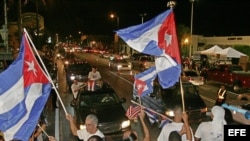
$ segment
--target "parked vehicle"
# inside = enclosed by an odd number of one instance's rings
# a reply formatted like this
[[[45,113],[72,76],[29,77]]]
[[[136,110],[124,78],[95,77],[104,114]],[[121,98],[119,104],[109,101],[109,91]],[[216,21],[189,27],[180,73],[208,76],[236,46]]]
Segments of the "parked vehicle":
[[[126,112],[122,104],[126,102],[126,98],[119,98],[119,97],[114,90],[107,82],[103,82],[103,85],[100,87],[95,89],[95,91],[89,91],[84,88],[78,95],[77,102],[78,103],[73,106],[76,119],[76,123],[80,129],[84,128],[85,120],[86,116],[91,113],[96,114],[98,118],[99,122],[98,127],[100,131],[104,133],[107,138],[109,136],[114,137],[118,137],[122,138],[123,132],[128,130],[131,129],[130,121],[126,116]]]
[[[238,65],[228,64],[220,64],[210,68],[202,70],[201,72],[201,76],[202,76],[207,80],[213,80],[224,83],[225,84],[229,86],[232,86],[234,92],[239,92],[244,89],[250,89],[250,72],[244,71],[243,70],[242,66]]]
[[[204,78],[197,73],[196,71],[192,70],[187,70],[183,71],[182,75],[182,79],[186,80],[190,82],[194,85],[204,85],[205,81],[204,83]]]

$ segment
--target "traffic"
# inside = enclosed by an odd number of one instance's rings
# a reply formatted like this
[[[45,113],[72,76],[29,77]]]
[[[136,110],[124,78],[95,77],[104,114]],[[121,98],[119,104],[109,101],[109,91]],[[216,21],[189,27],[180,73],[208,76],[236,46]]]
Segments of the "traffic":
[[[102,74],[102,80],[110,86],[114,90],[117,95],[112,97],[118,100],[117,102],[122,104],[124,108],[122,108],[125,116],[125,112],[132,103],[135,102],[139,103],[138,100],[138,96],[133,95],[133,87],[134,75],[141,71],[137,69],[127,70],[121,70],[118,74],[116,69],[110,69],[109,64],[111,59],[107,58],[103,58],[97,53],[75,53],[78,59],[80,59],[85,62],[87,62],[93,66],[96,66],[98,71]],[[184,89],[187,90],[187,98],[190,91],[195,92],[197,97],[200,97],[198,101],[196,100],[191,101],[187,100],[187,104],[186,107],[190,107],[189,104],[195,104],[199,107],[202,107],[204,108],[196,111],[204,112],[202,114],[195,113],[202,116],[201,117],[193,116],[197,119],[190,118],[190,123],[191,123],[194,131],[195,131],[199,122],[209,120],[209,116],[205,116],[210,112],[210,108],[215,104],[216,94],[217,89],[220,87],[221,83],[214,81],[208,81],[204,84],[195,86],[190,82],[184,82],[189,84],[194,88]],[[162,106],[151,106],[156,104],[152,101],[147,101],[150,99],[155,99],[162,98],[169,100],[166,96],[171,96],[166,93],[165,96],[159,96],[159,91],[155,90],[158,94],[154,93],[141,99],[143,106],[158,112],[162,114],[166,114],[168,112],[159,112],[161,110],[166,109],[166,107],[162,109]],[[85,98],[80,98],[85,95],[83,90],[83,94],[79,97],[79,103],[77,106],[69,106],[69,110],[72,111],[72,115],[77,116],[78,126],[83,122],[86,115],[81,117],[78,111],[81,106],[86,106],[81,100]],[[152,137],[155,141],[161,130],[159,127],[160,121],[158,118],[155,123],[151,124],[149,121],[147,126],[152,127]],[[234,110],[230,116],[232,124],[246,124],[250,124],[246,122],[245,123],[241,123],[239,119],[237,121],[237,114],[242,114]],[[227,101],[234,99],[236,100],[238,95],[232,92],[228,91]],[[140,131],[140,127],[134,125],[139,124],[133,120],[132,120],[130,124],[130,128],[138,128]],[[106,112],[100,116],[100,121],[103,120],[102,116],[105,115],[109,116],[111,119],[112,115]],[[64,63],[61,59],[57,59],[58,68],[63,67],[59,65]],[[70,134],[70,129],[66,124],[66,128],[63,129]],[[139,138],[143,138],[143,133],[139,133]],[[172,108],[175,103],[171,97]],[[71,98],[68,96],[68,105],[71,101]],[[65,79],[64,75],[58,77],[61,79]],[[113,139],[109,137],[110,140],[117,139],[117,135]],[[116,116],[117,110],[114,113],[114,117],[120,116]],[[58,85],[66,85],[67,83],[63,81],[60,81],[66,83]],[[171,120],[172,120],[171,116],[166,116]],[[113,133],[119,133],[114,130]],[[196,121],[196,123],[192,122],[191,120]],[[245,118],[245,122],[249,120]],[[71,137],[75,139],[75,135]],[[66,88],[60,87],[64,90]],[[199,106],[198,102],[202,104]],[[92,111],[98,112],[93,109]],[[65,72],[62,70],[62,74]],[[100,127],[101,130],[104,127]],[[130,75],[132,71],[132,76]],[[188,97],[193,97],[192,95]],[[176,100],[180,102],[181,104],[180,100]],[[92,105],[87,104],[88,106]],[[60,70],[58,73],[60,74]],[[192,113],[190,110],[190,114]],[[110,133],[106,135],[110,135]],[[169,102],[166,103],[169,104]],[[230,119],[227,120],[230,121]]]

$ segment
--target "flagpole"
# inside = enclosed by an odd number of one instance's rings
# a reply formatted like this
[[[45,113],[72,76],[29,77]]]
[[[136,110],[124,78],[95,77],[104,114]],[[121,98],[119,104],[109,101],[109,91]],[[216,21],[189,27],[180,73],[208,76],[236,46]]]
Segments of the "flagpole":
[[[60,102],[66,115],[69,113],[66,111],[65,105],[64,105],[62,100],[60,96],[58,91],[57,91],[56,87],[53,82],[49,73],[48,72],[48,71],[41,58],[37,50],[30,37],[26,29],[24,27],[24,32],[26,33],[27,37],[29,40],[33,48],[41,63],[43,68],[44,68],[45,71],[47,75],[46,76],[47,78],[50,82],[55,90],[55,91]]]
[[[172,119],[160,113],[153,110],[138,103],[132,100],[131,101],[131,102],[145,109],[147,109],[152,112],[158,115],[160,115],[160,116],[169,120],[172,121]]]
[[[182,82],[182,79],[180,77],[180,87],[181,91],[182,103],[182,107],[184,113],[185,111],[185,107],[184,94]]]

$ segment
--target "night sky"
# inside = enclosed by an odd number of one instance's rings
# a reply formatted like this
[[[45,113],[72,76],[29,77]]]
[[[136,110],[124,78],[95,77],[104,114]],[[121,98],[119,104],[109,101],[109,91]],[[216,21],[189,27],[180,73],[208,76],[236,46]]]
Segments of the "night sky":
[[[166,10],[170,8],[166,7],[168,0],[44,0],[45,4],[39,0],[39,5],[38,9],[39,13],[45,17],[45,25],[51,32],[62,34],[74,34],[80,31],[86,34],[113,34],[113,30],[117,29],[117,20],[109,17],[111,13],[117,14],[119,17],[119,28],[123,28],[141,23],[141,19],[140,14],[147,13],[143,20],[146,21]],[[193,23],[193,34],[198,34],[206,36],[213,36],[250,35],[250,2],[247,0],[197,0],[194,2]],[[191,18],[191,3],[187,0],[176,0],[177,4],[174,10],[177,25],[182,24],[190,28]],[[36,10],[34,3],[29,0],[27,0],[29,4],[23,5],[23,12],[35,12]],[[15,14],[17,13],[13,7],[11,12],[10,10],[8,16],[11,20],[15,19]],[[3,24],[3,14],[2,10],[0,14],[1,18],[0,23]],[[0,6],[3,10],[2,0],[1,0]],[[6,0],[11,1],[18,1],[16,0]]]

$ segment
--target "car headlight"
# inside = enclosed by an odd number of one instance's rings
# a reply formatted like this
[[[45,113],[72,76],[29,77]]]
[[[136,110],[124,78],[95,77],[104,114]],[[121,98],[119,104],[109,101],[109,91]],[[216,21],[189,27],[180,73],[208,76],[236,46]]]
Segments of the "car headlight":
[[[80,124],[80,129],[83,130],[81,129],[86,129],[86,125],[82,124]]]
[[[117,65],[117,68],[121,68],[123,66],[121,65]]]
[[[172,110],[168,110],[170,111],[166,111],[165,114],[170,117],[174,117],[174,111]]]
[[[122,128],[126,128],[130,126],[131,122],[130,124],[130,120],[125,120],[127,121],[123,121],[121,126]]]
[[[75,76],[73,74],[71,77],[70,75],[70,80],[75,80]]]

